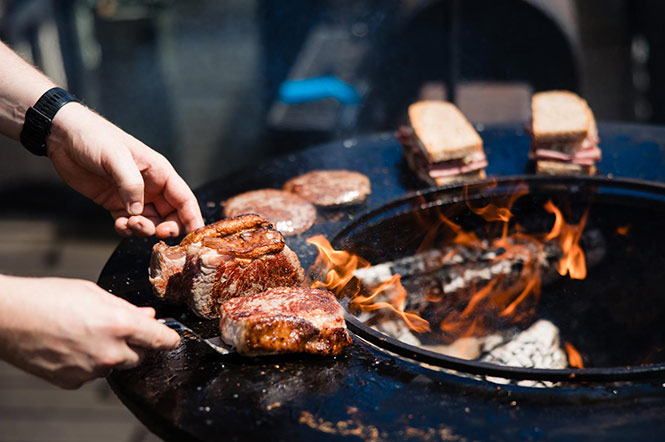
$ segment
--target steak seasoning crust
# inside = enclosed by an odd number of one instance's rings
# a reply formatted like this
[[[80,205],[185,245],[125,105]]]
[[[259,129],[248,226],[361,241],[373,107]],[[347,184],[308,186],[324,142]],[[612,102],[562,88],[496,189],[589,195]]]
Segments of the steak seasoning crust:
[[[247,355],[264,355],[284,353],[303,352],[324,355],[336,355],[345,347],[352,343],[346,328],[343,309],[332,293],[322,290],[299,287],[282,287],[270,289],[262,293],[246,297],[230,299],[222,304],[220,315],[220,328],[222,339],[228,344],[235,346],[239,353]]]
[[[304,272],[296,254],[286,246],[283,236],[265,219],[255,215],[244,215],[235,218],[222,220],[191,232],[178,245],[170,247],[161,241],[154,246],[150,265],[149,278],[156,296],[175,302],[187,304],[197,315],[207,319],[219,317],[219,304],[229,298],[256,294],[273,287],[300,285],[304,279]]]

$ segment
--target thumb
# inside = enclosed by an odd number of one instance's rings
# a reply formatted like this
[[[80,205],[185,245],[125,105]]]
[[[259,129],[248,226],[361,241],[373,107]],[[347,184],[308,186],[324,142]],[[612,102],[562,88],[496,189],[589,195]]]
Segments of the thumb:
[[[143,178],[131,154],[127,149],[118,153],[114,157],[110,159],[109,172],[112,178],[117,185],[120,199],[126,211],[131,215],[139,215],[143,212],[144,200],[144,183]]]

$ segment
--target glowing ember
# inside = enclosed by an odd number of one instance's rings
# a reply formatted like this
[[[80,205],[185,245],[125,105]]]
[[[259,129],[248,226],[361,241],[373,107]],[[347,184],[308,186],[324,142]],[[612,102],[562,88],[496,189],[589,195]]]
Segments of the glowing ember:
[[[583,360],[580,354],[574,346],[565,340],[564,345],[568,357],[569,365],[576,368],[584,368]]]
[[[617,233],[622,236],[627,236],[630,230],[631,226],[629,225],[625,225],[623,226],[619,226],[617,229]]]

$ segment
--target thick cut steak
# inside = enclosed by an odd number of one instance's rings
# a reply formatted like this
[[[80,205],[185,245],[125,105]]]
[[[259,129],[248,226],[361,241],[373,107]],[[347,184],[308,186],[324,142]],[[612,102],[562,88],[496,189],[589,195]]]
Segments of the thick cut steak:
[[[256,215],[244,215],[237,218],[222,220],[199,229],[186,236],[180,244],[172,247],[160,242],[154,246],[150,268],[150,281],[157,296],[176,302],[185,302],[198,315],[205,318],[219,317],[219,303],[231,297],[252,295],[273,287],[300,285],[304,279],[304,272],[295,253],[286,246],[282,235],[272,227],[268,221]]]
[[[220,318],[220,329],[222,338],[227,344],[235,346],[239,353],[250,355],[258,355],[299,352],[328,355],[338,354],[343,348],[352,343],[346,329],[343,309],[332,293],[322,290],[299,287],[281,287],[271,289],[251,296],[229,299],[221,305]]]

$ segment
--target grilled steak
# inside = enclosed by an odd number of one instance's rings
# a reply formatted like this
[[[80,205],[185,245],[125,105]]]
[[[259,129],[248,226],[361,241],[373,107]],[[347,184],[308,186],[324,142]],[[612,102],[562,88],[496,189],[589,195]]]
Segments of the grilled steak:
[[[282,235],[264,219],[255,215],[245,215],[237,218],[222,220],[197,230],[187,235],[180,244],[172,247],[160,242],[154,246],[150,269],[150,279],[155,295],[173,301],[186,303],[198,315],[205,318],[219,317],[219,303],[229,298],[255,294],[272,287],[299,285],[304,281],[304,272],[295,253],[286,246]]]
[[[327,291],[300,287],[279,287],[246,297],[229,299],[221,305],[220,318],[220,329],[222,338],[227,344],[234,345],[238,352],[249,355],[259,355],[295,352],[303,352],[327,355],[337,354],[346,346],[351,345],[351,340],[346,330],[342,307],[336,300],[333,294]]]
[[[301,175],[291,179],[285,183],[284,190],[295,193],[314,204],[321,206],[336,206],[359,203],[363,201],[367,195],[371,193],[370,182],[367,176],[363,174],[346,170],[318,170]]]
[[[309,202],[298,196],[291,193],[275,189],[263,189],[243,193],[231,198],[224,203],[224,213],[226,217],[235,217],[242,214],[255,213],[268,220],[284,235],[293,235],[301,233],[310,228],[316,219],[316,208]]]

